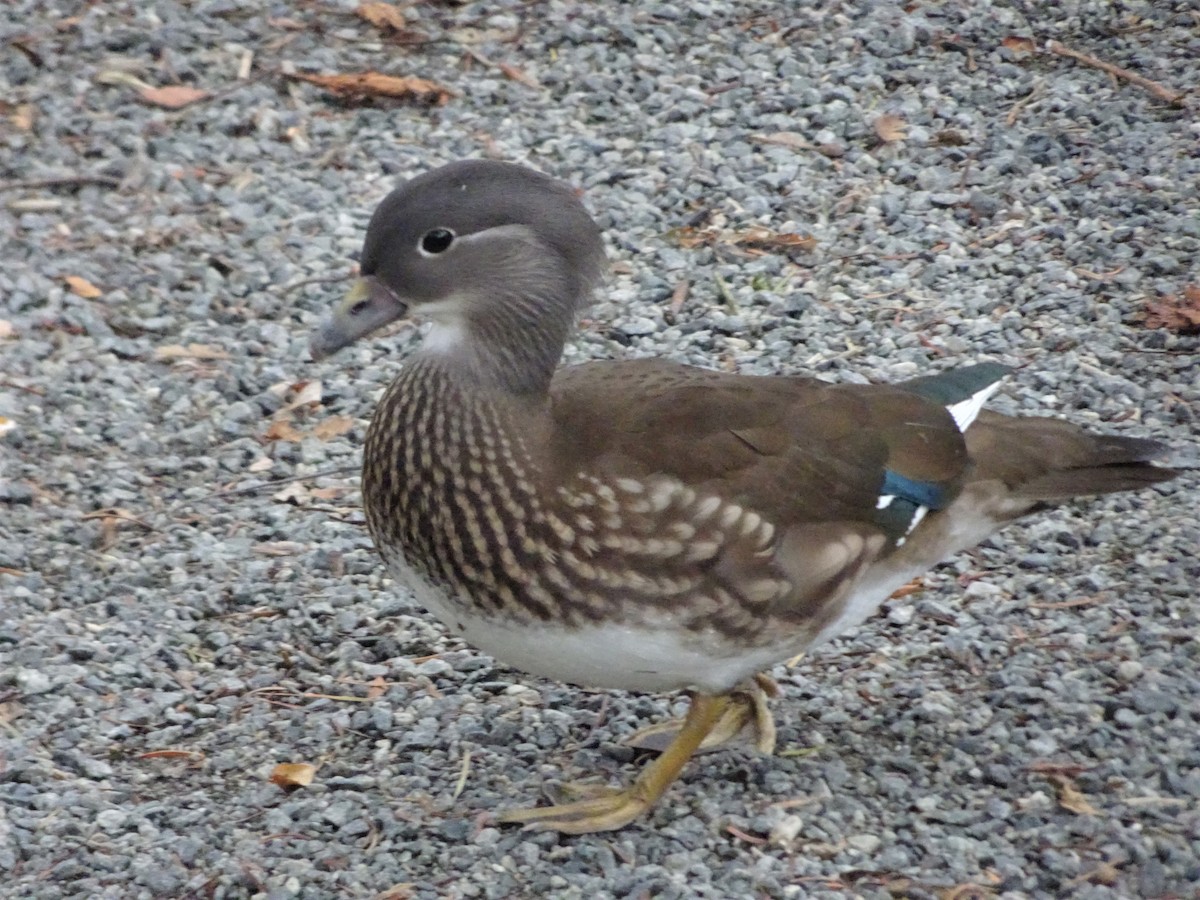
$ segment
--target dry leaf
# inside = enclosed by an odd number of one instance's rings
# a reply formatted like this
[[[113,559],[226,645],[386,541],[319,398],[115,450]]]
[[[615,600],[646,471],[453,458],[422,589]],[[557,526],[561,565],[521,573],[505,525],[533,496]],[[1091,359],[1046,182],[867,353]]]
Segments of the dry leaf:
[[[322,383],[318,380],[296,382],[289,386],[289,390],[294,391],[295,395],[291,402],[281,409],[278,413],[285,414],[303,406],[319,404],[322,397]]]
[[[289,421],[279,420],[272,423],[264,434],[263,439],[269,442],[274,441],[300,442],[304,438],[304,434],[293,426]]]
[[[168,109],[180,109],[210,96],[208,91],[184,85],[171,85],[163,87],[142,86],[138,88],[138,94],[146,103]]]
[[[11,121],[16,129],[27,132],[32,130],[35,118],[35,107],[31,104],[20,104],[15,109],[11,116]]]
[[[338,498],[346,493],[346,489],[342,487],[330,487],[326,488],[314,488],[309,492],[313,498],[321,500],[332,500]]]
[[[350,417],[336,416],[331,416],[316,423],[313,429],[313,436],[324,442],[349,432],[353,427],[353,421]]]
[[[277,557],[296,555],[306,551],[306,545],[292,541],[275,541],[271,542],[261,542],[253,546],[253,551],[262,555]]]
[[[690,249],[701,245],[715,243],[717,236],[717,231],[713,229],[699,229],[688,226],[683,226],[671,230],[668,234],[683,248]]]
[[[24,713],[25,709],[19,702],[15,700],[4,702],[0,702],[0,725],[10,726],[14,722]]]
[[[468,27],[449,29],[443,36],[456,43],[466,46],[477,46],[485,44],[503,44],[511,42],[520,35],[520,31],[494,28],[484,29]]]
[[[1113,886],[1120,880],[1120,869],[1108,862],[1101,862],[1095,869],[1077,876],[1064,884],[1069,886],[1081,883],[1090,883]]]
[[[817,239],[811,235],[798,233],[777,233],[761,227],[753,227],[744,231],[731,233],[723,237],[723,242],[750,246],[773,250],[777,249],[811,251],[818,245]]]
[[[272,495],[272,499],[278,502],[283,502],[292,503],[297,506],[301,505],[301,501],[307,501],[310,496],[309,490],[302,483],[294,482],[287,485],[281,490]]]
[[[1061,807],[1069,811],[1082,815],[1096,815],[1097,811],[1090,803],[1084,794],[1077,789],[1072,781],[1064,775],[1056,774],[1050,774],[1049,779],[1057,787],[1058,802]]]
[[[368,683],[367,698],[369,700],[377,699],[385,694],[389,686],[382,676],[376,676],[373,680]]]
[[[1037,49],[1034,41],[1030,38],[1011,35],[1004,38],[1001,42],[1001,46],[1008,50],[1016,60],[1035,54]]]
[[[12,338],[15,334],[15,328],[9,320],[0,319],[0,339],[7,339]]]
[[[70,291],[78,296],[88,299],[94,299],[101,296],[103,292],[97,287],[89,281],[79,276],[66,276],[64,279]]]
[[[402,11],[397,7],[388,3],[374,2],[360,4],[355,11],[358,16],[372,25],[384,32],[404,30],[406,23]]]
[[[436,105],[443,105],[456,94],[452,89],[433,81],[413,76],[403,77],[386,75],[374,72],[352,74],[318,75],[292,74],[292,78],[316,85],[348,99],[362,99],[370,97],[389,97],[403,99],[411,99]]]
[[[756,250],[785,251],[799,251],[808,252],[815,249],[819,242],[812,235],[794,232],[775,232],[760,226],[755,226],[739,231],[726,231],[714,226],[700,229],[689,226],[673,229],[669,234],[683,247],[688,248],[719,243],[742,246]]]
[[[317,770],[315,766],[305,763],[288,763],[276,765],[268,778],[271,782],[284,789],[294,789],[310,785],[313,781]]]
[[[885,114],[875,120],[874,129],[880,140],[886,143],[901,141],[907,136],[907,124],[900,116],[892,114]]]
[[[768,134],[751,136],[751,140],[758,143],[782,146],[796,150],[810,150],[815,149],[814,145],[797,132],[776,132]]]
[[[1154,300],[1146,299],[1143,320],[1146,328],[1164,328],[1184,334],[1193,334],[1200,333],[1200,283],[1185,286],[1180,294],[1168,294]]]
[[[918,576],[897,589],[890,595],[889,599],[897,599],[917,593],[921,592],[925,589],[925,585],[923,577]]]
[[[1028,771],[1041,774],[1055,774],[1070,777],[1074,777],[1088,770],[1088,767],[1077,763],[1045,761],[1036,761],[1027,767]]]
[[[511,80],[531,88],[540,88],[539,83],[531,76],[512,64],[500,62],[496,65],[504,75]]]
[[[0,416],[0,437],[16,429],[16,423],[12,420],[4,416]]]
[[[270,470],[274,466],[274,461],[270,458],[264,456],[254,461],[247,466],[247,471],[255,473],[258,473]]]
[[[197,761],[203,760],[205,756],[202,752],[196,751],[163,749],[163,750],[151,751],[138,755],[137,759],[189,759]]]
[[[185,346],[179,345],[169,345],[156,348],[153,355],[155,360],[161,361],[177,359],[222,360],[230,359],[229,354],[218,348],[209,345],[193,343]]]
[[[961,146],[969,143],[969,137],[965,134],[959,131],[952,129],[944,129],[937,132],[933,135],[933,143],[939,146]]]
[[[984,900],[995,896],[996,892],[989,887],[970,882],[965,882],[937,892],[938,900]],[[907,896],[909,892],[905,891],[898,895]]]
[[[307,24],[294,18],[284,17],[269,17],[266,22],[270,27],[288,31],[302,31],[308,28]]]

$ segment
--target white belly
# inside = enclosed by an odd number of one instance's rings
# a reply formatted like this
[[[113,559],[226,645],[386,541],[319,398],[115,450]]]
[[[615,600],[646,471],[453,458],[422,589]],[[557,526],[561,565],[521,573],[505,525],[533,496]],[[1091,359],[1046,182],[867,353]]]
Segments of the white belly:
[[[845,613],[823,630],[814,641],[799,635],[780,635],[779,642],[749,650],[732,646],[718,634],[704,635],[679,631],[666,621],[657,627],[651,620],[635,624],[589,624],[568,628],[542,622],[512,623],[477,613],[473,604],[447,596],[446,592],[400,560],[392,560],[388,567],[397,580],[412,591],[415,600],[442,621],[452,633],[501,662],[547,679],[589,687],[654,692],[694,689],[711,694],[727,691],[750,677],[841,633],[871,615],[895,587],[877,583],[849,597]]]

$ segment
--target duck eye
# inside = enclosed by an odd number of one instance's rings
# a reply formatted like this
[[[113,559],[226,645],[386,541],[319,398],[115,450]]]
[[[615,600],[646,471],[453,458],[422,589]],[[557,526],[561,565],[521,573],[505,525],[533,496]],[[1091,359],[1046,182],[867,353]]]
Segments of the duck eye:
[[[434,255],[442,253],[450,247],[455,237],[453,232],[444,228],[435,228],[426,233],[422,238],[420,244],[420,249],[424,255]]]

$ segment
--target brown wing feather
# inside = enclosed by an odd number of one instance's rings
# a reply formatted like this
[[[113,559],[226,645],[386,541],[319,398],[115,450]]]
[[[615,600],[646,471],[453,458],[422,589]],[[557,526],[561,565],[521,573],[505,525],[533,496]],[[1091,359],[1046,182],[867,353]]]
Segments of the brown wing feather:
[[[1137,489],[1174,478],[1178,470],[1150,465],[1151,461],[1163,452],[1163,446],[1156,441],[1093,433],[1066,421],[1039,417],[1013,418],[985,410],[968,433],[967,443],[976,465],[974,480],[998,479],[1011,489],[1016,497],[1047,503],[1060,502],[1074,497]]]
[[[942,486],[950,498],[969,467],[963,440],[949,415],[938,404],[903,390],[881,386],[830,385],[810,379],[788,377],[766,378],[718,373],[660,360],[596,363],[565,369],[555,378],[551,392],[558,443],[551,455],[560,478],[582,469],[618,476],[672,475],[701,490],[710,488],[763,514],[780,527],[802,522],[875,522],[879,489],[886,469]],[[613,396],[627,401],[614,408]]]

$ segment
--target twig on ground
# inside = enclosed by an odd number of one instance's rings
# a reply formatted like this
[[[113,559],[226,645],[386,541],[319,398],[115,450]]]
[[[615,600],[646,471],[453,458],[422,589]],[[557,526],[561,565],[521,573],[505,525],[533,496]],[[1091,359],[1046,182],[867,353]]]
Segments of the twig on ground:
[[[1160,99],[1175,105],[1180,105],[1187,92],[1176,91],[1129,70],[1104,61],[1094,56],[1073,49],[1057,41],[1050,40],[1045,47],[1053,54],[1070,58],[1106,72],[1118,78],[1122,78],[1147,90]]]
[[[0,182],[0,191],[11,190],[27,190],[58,187],[73,187],[89,185],[98,185],[106,187],[116,188],[121,185],[121,180],[115,177],[103,175],[76,174],[38,179],[4,182]]]

